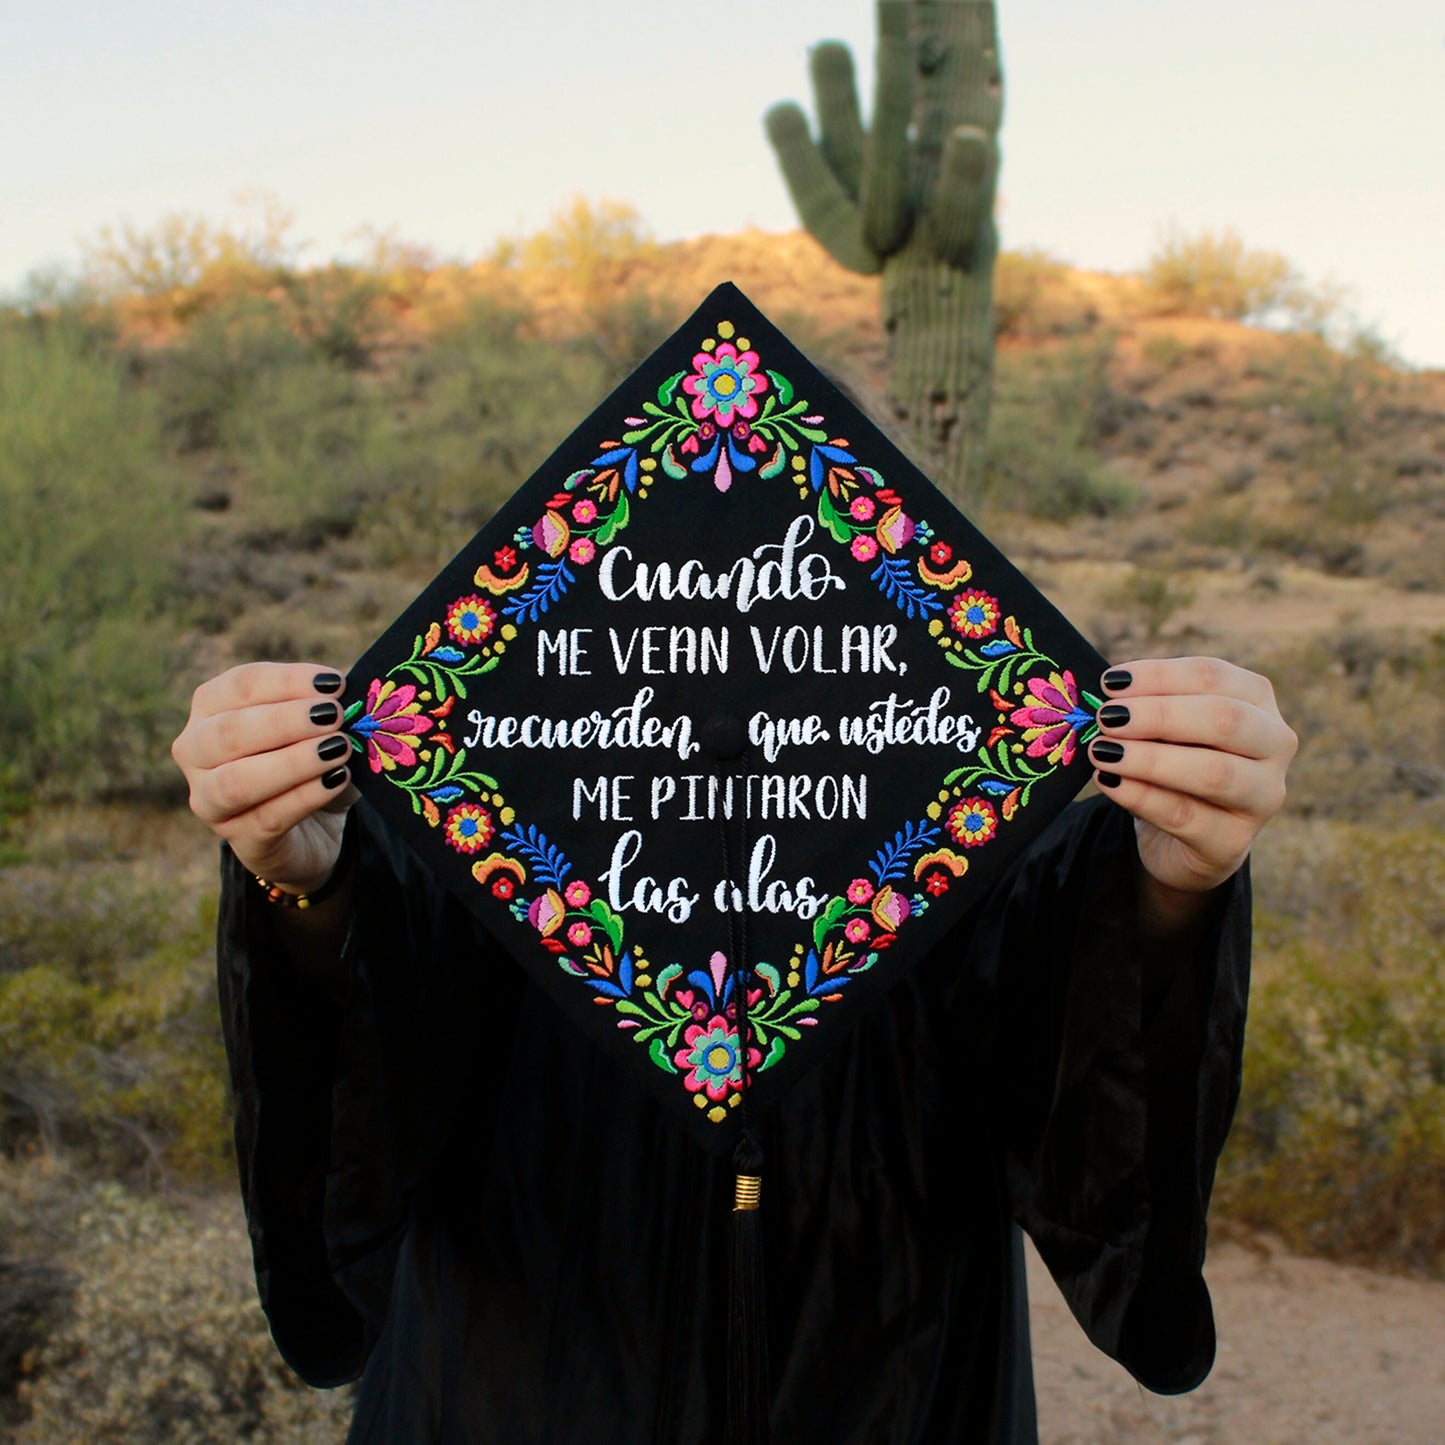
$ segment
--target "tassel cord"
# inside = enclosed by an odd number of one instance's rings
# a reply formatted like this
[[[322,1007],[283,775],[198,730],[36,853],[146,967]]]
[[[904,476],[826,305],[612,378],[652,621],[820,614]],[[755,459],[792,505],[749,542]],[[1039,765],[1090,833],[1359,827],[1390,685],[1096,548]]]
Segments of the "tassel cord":
[[[748,1011],[751,976],[747,904],[745,895],[734,909],[731,832],[723,822],[725,892],[729,905],[729,951],[727,977],[732,997],[740,1076],[741,1136],[733,1154],[735,1178],[730,1227],[728,1282],[729,1298],[727,1400],[728,1445],[769,1445],[766,1293],[763,1266],[761,1203],[763,1153],[755,1129],[750,1096],[753,1070],[750,1060],[751,1034]],[[745,878],[748,864],[748,837],[745,787],[742,811],[737,820],[739,874]]]

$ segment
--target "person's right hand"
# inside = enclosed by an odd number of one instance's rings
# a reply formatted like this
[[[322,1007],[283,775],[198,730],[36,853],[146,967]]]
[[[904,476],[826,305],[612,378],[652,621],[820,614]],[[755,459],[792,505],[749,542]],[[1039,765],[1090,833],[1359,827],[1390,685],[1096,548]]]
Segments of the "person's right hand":
[[[189,721],[172,746],[172,756],[187,779],[191,810],[230,846],[244,868],[291,893],[308,893],[320,888],[333,871],[339,855],[346,811],[357,796],[347,773],[350,742],[340,733],[342,674],[314,664],[253,663],[236,667],[195,689]]]

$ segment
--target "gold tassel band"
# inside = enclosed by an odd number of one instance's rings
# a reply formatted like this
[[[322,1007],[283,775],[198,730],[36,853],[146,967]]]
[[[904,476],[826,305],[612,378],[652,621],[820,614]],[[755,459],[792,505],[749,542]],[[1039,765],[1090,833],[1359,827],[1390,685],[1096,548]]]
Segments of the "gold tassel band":
[[[762,1180],[760,1176],[739,1174],[735,1181],[735,1200],[733,1208],[734,1212],[758,1210],[760,1206]]]

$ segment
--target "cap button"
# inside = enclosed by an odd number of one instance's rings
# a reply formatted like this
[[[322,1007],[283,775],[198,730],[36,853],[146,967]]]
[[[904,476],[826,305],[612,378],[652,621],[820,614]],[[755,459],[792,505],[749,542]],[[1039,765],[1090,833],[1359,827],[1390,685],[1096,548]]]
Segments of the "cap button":
[[[716,714],[704,722],[700,730],[700,736],[703,747],[716,760],[722,762],[730,761],[741,756],[747,745],[747,733],[745,725],[740,718],[729,714]]]

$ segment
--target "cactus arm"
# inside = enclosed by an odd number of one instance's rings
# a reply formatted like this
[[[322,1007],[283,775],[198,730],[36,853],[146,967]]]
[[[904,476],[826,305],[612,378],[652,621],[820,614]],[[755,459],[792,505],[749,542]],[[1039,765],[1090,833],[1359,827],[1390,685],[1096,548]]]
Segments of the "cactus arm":
[[[938,178],[927,219],[928,234],[936,258],[967,270],[971,262],[980,225],[991,216],[998,169],[998,146],[993,136],[977,126],[956,126],[945,141]]]
[[[864,163],[864,133],[851,53],[845,45],[835,41],[823,41],[812,51],[811,69],[822,154],[847,194],[855,201],[859,195]]]
[[[776,152],[792,200],[805,227],[842,266],[859,273],[872,274],[879,272],[882,260],[862,239],[858,205],[850,198],[813,139],[802,111],[793,103],[782,103],[771,108],[765,116],[766,133]]]
[[[908,130],[912,108],[912,61],[909,37],[909,9],[907,0],[879,0],[877,7],[878,38],[873,116],[866,147],[861,199],[863,238],[870,249],[881,257],[898,251],[906,238],[911,220],[909,191],[910,179]]]
[[[862,130],[851,56],[838,42],[823,42],[812,53],[811,70],[819,122],[816,142],[797,106],[775,106],[765,122],[801,220],[837,261],[857,271],[882,273],[881,297],[889,360],[889,397],[894,417],[908,428],[923,464],[957,501],[980,495],[994,356],[993,276],[998,240],[993,211],[1000,162],[998,138],[1004,95],[994,0],[876,0],[877,64],[870,127]]]

